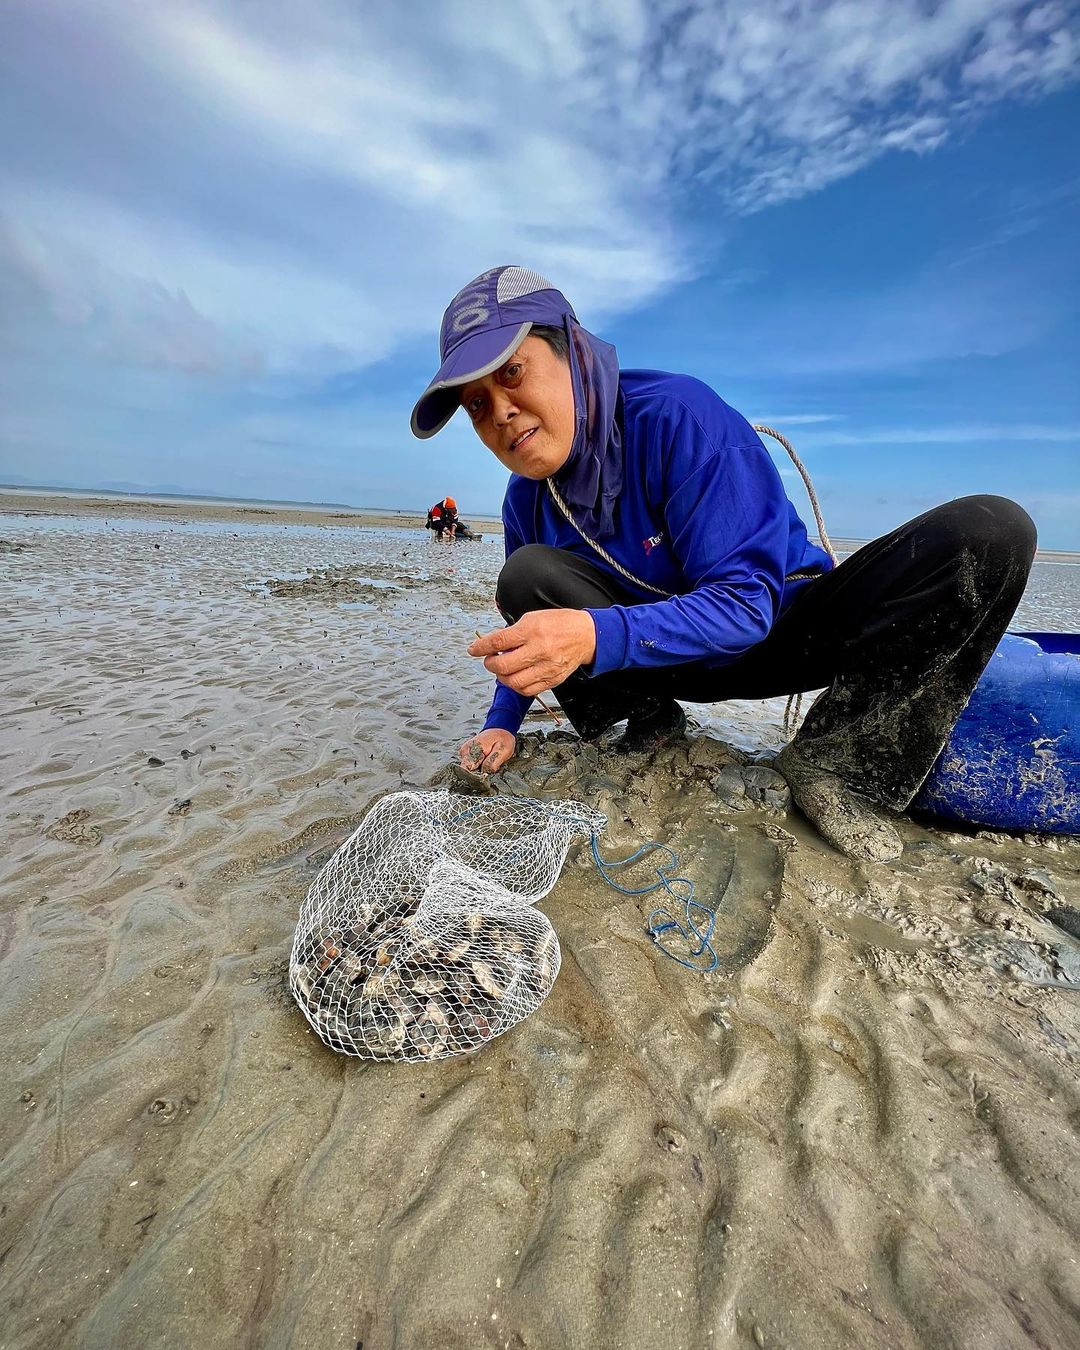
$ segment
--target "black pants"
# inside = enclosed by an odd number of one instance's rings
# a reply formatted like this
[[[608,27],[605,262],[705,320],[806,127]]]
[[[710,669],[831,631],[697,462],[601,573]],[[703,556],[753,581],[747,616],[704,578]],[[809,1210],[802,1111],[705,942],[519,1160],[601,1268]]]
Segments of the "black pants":
[[[971,496],[939,506],[857,551],[833,570],[805,584],[765,639],[720,669],[692,663],[645,671],[621,671],[594,678],[576,671],[556,691],[571,724],[587,739],[662,698],[711,703],[731,698],[762,698],[822,688],[793,742],[803,758],[883,804],[901,810],[908,805],[932,767],[1020,601],[1033,560],[1036,538],[1033,522],[1017,504],[996,496]],[[497,593],[499,608],[509,619],[543,608],[594,608],[642,602],[614,577],[586,558],[544,545],[530,545],[513,552],[501,572]]]

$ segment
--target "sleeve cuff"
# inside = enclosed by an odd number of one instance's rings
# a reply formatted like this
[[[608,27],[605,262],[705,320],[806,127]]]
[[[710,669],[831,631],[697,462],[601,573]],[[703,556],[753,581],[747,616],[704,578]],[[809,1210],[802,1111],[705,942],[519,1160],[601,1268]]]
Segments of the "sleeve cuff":
[[[590,667],[583,668],[587,675],[594,676],[606,674],[624,668],[627,648],[627,624],[619,606],[586,610],[593,620],[596,633],[596,648],[594,660]]]
[[[502,729],[515,736],[517,735],[524,717],[524,713],[516,714],[513,709],[494,708],[489,713],[481,730],[496,729]]]

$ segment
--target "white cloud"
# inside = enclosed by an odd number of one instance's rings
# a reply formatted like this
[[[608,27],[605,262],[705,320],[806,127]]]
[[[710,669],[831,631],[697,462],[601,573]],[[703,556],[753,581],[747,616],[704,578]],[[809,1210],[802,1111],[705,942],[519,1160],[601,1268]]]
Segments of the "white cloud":
[[[590,322],[641,305],[710,262],[690,254],[679,221],[690,194],[711,194],[720,241],[724,212],[751,211],[817,190],[888,153],[929,153],[993,101],[1054,89],[1075,74],[1078,43],[1065,5],[1014,0],[762,0],[758,5],[692,3],[677,9],[630,0],[531,0],[479,10],[468,0],[423,8],[314,0],[302,7],[276,0],[239,9],[220,0],[171,0],[139,7],[122,0],[16,0],[7,7],[9,77],[23,93],[18,162],[7,183],[10,211],[42,261],[39,278],[56,321],[76,329],[107,313],[97,337],[121,360],[162,322],[175,340],[158,343],[160,360],[197,371],[204,348],[210,365],[265,362],[271,370],[327,371],[377,362],[414,337],[433,333],[440,308],[467,278],[495,262],[519,260],[555,276]],[[55,99],[53,64],[66,56],[71,74]]]
[[[749,211],[813,191],[853,172],[892,149],[928,153],[985,106],[1001,98],[1039,93],[1075,77],[1078,48],[1074,19],[1062,4],[1045,4],[1036,23],[1020,0],[948,0],[930,7],[921,0],[872,0],[819,4],[778,1],[756,7],[700,5],[674,44],[640,65],[640,79],[650,85],[648,99],[630,108],[628,120],[653,135],[655,142],[677,167],[690,168],[719,185],[737,208]]]

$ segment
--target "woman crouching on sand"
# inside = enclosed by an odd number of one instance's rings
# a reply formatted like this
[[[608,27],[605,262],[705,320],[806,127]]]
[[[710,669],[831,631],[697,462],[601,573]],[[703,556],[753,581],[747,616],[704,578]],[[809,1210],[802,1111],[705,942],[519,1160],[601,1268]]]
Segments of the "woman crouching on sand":
[[[1019,505],[997,496],[970,496],[938,506],[835,564],[812,542],[763,444],[748,422],[701,381],[685,375],[619,368],[614,349],[582,328],[566,298],[545,278],[515,266],[485,272],[458,293],[442,317],[440,369],[412,412],[415,435],[432,437],[461,406],[484,444],[512,474],[503,504],[506,555],[496,599],[508,625],[477,638],[468,648],[499,681],[484,727],[461,747],[462,762],[495,773],[512,758],[522,719],[535,695],[552,688],[578,734],[591,740],[625,718],[624,749],[642,749],[683,731],[686,719],[678,703],[766,697],[825,688],[776,762],[802,811],[829,842],[850,856],[886,860],[902,852],[892,813],[904,811],[926,778],[1021,598],[1035,552],[1035,528]]]

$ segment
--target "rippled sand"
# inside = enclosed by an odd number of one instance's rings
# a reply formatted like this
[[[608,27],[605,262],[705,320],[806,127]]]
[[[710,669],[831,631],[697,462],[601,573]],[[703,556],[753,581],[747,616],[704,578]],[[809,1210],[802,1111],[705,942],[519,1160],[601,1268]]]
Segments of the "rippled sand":
[[[299,904],[316,871],[379,793],[428,780],[486,708],[488,679],[463,652],[474,627],[488,627],[502,541],[439,549],[418,530],[177,520],[0,516],[0,580],[6,663],[0,719],[3,939],[0,1030],[11,1071],[0,1101],[0,1345],[27,1346],[579,1347],[846,1346],[1066,1347],[1080,1343],[1078,996],[1070,987],[1080,909],[1080,850],[1075,843],[946,833],[910,823],[898,865],[856,867],[819,845],[795,814],[739,797],[743,758],[699,730],[749,750],[779,743],[778,708],[754,703],[709,711],[692,742],[647,761],[532,735],[500,790],[586,797],[609,811],[611,855],[651,838],[671,842],[704,898],[719,902],[716,974],[687,972],[651,946],[642,928],[653,901],[607,890],[585,858],[572,862],[544,907],[562,940],[564,969],[536,1016],[473,1057],[426,1066],[366,1065],[325,1050],[287,996],[282,977]],[[1037,573],[1017,626],[1077,627],[1079,568]]]

